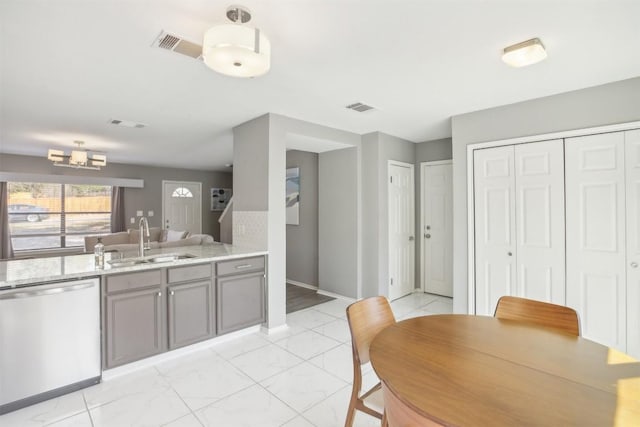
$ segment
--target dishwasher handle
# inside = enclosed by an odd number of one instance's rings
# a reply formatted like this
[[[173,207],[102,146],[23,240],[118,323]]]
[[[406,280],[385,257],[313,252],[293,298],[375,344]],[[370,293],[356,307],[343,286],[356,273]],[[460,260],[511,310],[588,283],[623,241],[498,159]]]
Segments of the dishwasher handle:
[[[71,292],[89,288],[95,286],[95,283],[83,283],[69,286],[64,286],[42,290],[24,291],[16,291],[0,295],[0,300],[7,300],[33,297],[56,294],[66,292]]]

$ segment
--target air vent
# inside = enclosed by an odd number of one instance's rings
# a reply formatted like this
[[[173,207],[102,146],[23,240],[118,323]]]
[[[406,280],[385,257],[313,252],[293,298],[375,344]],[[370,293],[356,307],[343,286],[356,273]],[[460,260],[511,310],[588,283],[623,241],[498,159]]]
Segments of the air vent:
[[[143,128],[147,126],[146,124],[130,121],[128,120],[112,119],[108,121],[110,122],[108,123],[118,126],[132,128]]]
[[[346,106],[347,109],[351,109],[358,112],[364,112],[375,109],[374,108],[374,107],[364,104],[360,102],[358,102]]]
[[[152,47],[155,47],[167,50],[188,56],[195,59],[202,60],[202,46],[192,42],[183,39],[178,36],[161,31],[158,37],[153,41]]]

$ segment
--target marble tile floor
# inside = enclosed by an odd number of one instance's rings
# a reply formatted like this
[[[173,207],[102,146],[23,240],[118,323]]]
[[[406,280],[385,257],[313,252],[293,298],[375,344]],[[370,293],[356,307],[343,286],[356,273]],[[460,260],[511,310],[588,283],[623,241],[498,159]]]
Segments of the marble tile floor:
[[[57,427],[86,426],[93,427],[160,426],[183,427],[233,427],[237,426],[338,427],[343,425],[351,390],[352,370],[350,339],[345,309],[349,302],[338,299],[287,315],[288,330],[270,335],[258,332],[109,380],[89,388],[0,416],[0,427],[53,426]],[[418,316],[452,312],[452,299],[423,293],[415,293],[391,303],[398,320]],[[354,423],[356,427],[380,426],[378,419],[358,412]],[[364,387],[371,387],[378,381],[370,366],[364,366]]]

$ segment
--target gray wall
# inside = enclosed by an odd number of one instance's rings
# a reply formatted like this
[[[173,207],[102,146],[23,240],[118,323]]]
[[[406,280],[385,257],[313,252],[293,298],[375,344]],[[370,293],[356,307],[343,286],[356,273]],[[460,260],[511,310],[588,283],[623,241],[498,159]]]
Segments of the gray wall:
[[[378,239],[379,217],[378,213],[379,207],[378,177],[379,169],[378,165],[379,154],[378,133],[370,133],[362,136],[362,227],[363,231],[362,236],[362,296],[366,297],[379,295],[379,275],[378,268],[379,262],[378,258],[379,244]]]
[[[234,174],[233,178],[234,198],[233,211],[266,211],[268,207],[268,182],[267,178],[269,169],[268,157],[269,149],[269,130],[270,126],[269,115],[264,115],[242,124],[234,128]]]
[[[298,167],[300,171],[299,225],[286,225],[286,280],[291,280],[315,286],[319,284],[318,277],[318,154],[314,153],[295,150],[291,150],[286,152],[286,168]]]
[[[437,140],[429,141],[416,144],[416,164],[418,165],[422,162],[433,161],[448,160],[452,159],[452,138],[445,138]]]
[[[467,145],[473,143],[505,139],[636,121],[640,121],[640,77],[626,80],[495,108],[460,115],[452,118],[453,159],[454,221],[454,311],[458,313],[468,312],[467,256]]]
[[[155,215],[149,221],[151,226],[160,227],[162,218],[162,180],[191,181],[202,183],[202,232],[213,235],[215,239],[219,241],[219,226],[218,219],[221,212],[210,212],[209,188],[214,187],[232,188],[232,174],[225,172],[215,172],[125,164],[109,163],[100,171],[94,171],[56,167],[44,157],[40,157],[5,154],[1,154],[0,159],[0,170],[8,172],[16,172],[55,175],[84,176],[103,176],[117,178],[131,178],[144,180],[144,188],[126,188],[125,193],[125,213],[128,228],[132,226],[128,220],[132,217],[136,217],[136,210],[142,210],[146,217],[148,210],[153,210]]]
[[[319,154],[319,207],[318,211],[319,221],[319,289],[352,298],[357,298],[358,256],[358,210],[357,167],[358,155],[357,148],[348,148]]]

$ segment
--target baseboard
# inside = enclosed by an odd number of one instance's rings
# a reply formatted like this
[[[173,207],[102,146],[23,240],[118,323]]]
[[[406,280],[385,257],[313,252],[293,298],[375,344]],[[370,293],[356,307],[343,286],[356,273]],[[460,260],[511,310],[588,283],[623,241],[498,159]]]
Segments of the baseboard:
[[[276,327],[270,328],[263,326],[261,328],[261,332],[267,335],[270,335],[283,332],[289,329],[289,327],[286,323],[282,325]]]
[[[335,293],[318,289],[317,292],[318,294],[327,296],[346,301],[351,302],[356,302],[356,300],[357,299],[348,297]]]
[[[338,299],[344,300],[350,302],[355,302],[356,299],[348,297],[320,289],[318,286],[311,285],[293,280],[287,279],[286,282],[287,283],[305,288],[317,291],[318,294]]]
[[[313,290],[318,290],[318,286],[311,285],[301,282],[293,280],[287,279],[286,278],[286,283],[287,283],[305,288]]]
[[[159,363],[174,359],[208,348],[213,347],[219,344],[233,340],[246,335],[261,331],[261,325],[257,325],[209,339],[205,341],[173,350],[154,356],[113,368],[104,370],[102,374],[102,380],[106,381],[137,371],[153,366]]]

